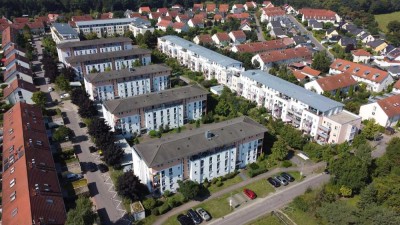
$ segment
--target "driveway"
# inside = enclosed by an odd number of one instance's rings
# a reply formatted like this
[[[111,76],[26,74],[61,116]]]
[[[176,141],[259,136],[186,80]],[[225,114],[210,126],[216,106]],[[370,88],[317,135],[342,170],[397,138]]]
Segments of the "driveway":
[[[303,35],[307,35],[307,36],[311,41],[314,45],[316,47],[320,50],[318,51],[326,51],[327,53],[327,54],[331,60],[334,60],[334,58],[333,54],[328,51],[313,35],[312,31],[308,31],[303,25],[303,24],[298,21],[294,16],[290,15],[288,15],[288,17],[292,22],[292,23],[296,24]]]
[[[262,30],[261,23],[260,25],[259,19],[254,13],[253,16],[255,18],[256,26],[256,31],[258,39],[258,41],[262,41],[260,42],[266,41],[263,35]]]
[[[240,225],[245,224],[272,211],[277,210],[281,208],[292,201],[296,197],[301,195],[305,193],[308,188],[316,188],[321,186],[329,181],[329,175],[320,173],[320,174],[313,175],[308,177],[300,183],[294,184],[284,189],[280,190],[265,198],[256,199],[248,205],[242,208],[237,209],[232,213],[226,216],[211,222],[208,224],[215,224],[222,225],[220,224],[233,225]]]
[[[123,219],[126,213],[124,209],[121,201],[114,189],[113,183],[108,173],[102,174],[100,171],[92,172],[87,171],[85,175],[88,181],[88,184],[91,195],[95,200],[98,213],[102,221],[102,224],[131,224],[128,220]],[[66,113],[70,123],[66,125],[74,131],[75,135],[73,142],[76,146],[77,152],[76,152],[80,162],[83,167],[89,162],[93,162],[97,164],[101,163],[97,154],[89,152],[89,147],[94,145],[90,140],[89,136],[87,133],[87,128],[80,128],[78,123],[81,122],[79,118],[80,118],[77,112],[77,106],[73,105],[70,101],[65,101],[61,110]],[[84,172],[85,168],[83,168]]]

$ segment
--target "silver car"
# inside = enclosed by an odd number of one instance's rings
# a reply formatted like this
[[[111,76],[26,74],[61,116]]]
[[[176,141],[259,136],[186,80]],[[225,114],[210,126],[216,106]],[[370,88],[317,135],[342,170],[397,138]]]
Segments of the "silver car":
[[[202,218],[204,221],[209,221],[211,218],[209,214],[203,209],[201,208],[197,208],[196,211]]]
[[[279,181],[281,184],[285,186],[288,185],[289,182],[284,178],[281,176],[276,176],[275,179]]]

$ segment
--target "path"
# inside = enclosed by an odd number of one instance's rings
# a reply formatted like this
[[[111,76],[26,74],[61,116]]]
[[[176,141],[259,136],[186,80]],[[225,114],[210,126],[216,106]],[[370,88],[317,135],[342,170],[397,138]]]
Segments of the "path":
[[[239,188],[241,188],[253,182],[270,177],[270,176],[280,172],[297,171],[299,168],[276,168],[272,170],[260,175],[246,180],[228,187],[218,192],[211,194],[206,200],[202,201],[191,201],[178,207],[173,209],[165,214],[158,217],[154,225],[161,225],[170,217],[181,212],[189,209],[194,207],[202,202],[211,200],[212,199],[217,198],[221,196],[231,192]],[[312,174],[314,170],[320,169],[321,168],[325,168],[325,162],[321,162],[310,166],[305,166],[303,169],[303,173],[306,175]]]
[[[253,14],[251,15],[255,18],[256,26],[256,34],[257,32],[258,41],[262,41],[260,42],[266,41],[262,32],[262,28],[260,23],[259,20],[259,18],[255,15],[257,14]]]
[[[222,218],[220,218],[208,224],[225,225],[240,225],[245,224],[272,211],[276,210],[291,202],[294,198],[301,195],[305,193],[308,188],[316,188],[321,186],[329,181],[330,176],[326,174],[320,173],[309,176],[301,182],[291,185],[284,189],[278,191],[272,194],[265,198],[261,198],[254,200],[248,205],[238,209]]]

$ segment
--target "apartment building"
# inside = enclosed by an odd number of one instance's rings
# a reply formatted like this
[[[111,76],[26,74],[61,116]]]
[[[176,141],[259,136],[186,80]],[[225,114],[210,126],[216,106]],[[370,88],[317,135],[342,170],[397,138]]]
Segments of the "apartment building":
[[[371,98],[367,104],[361,106],[359,114],[363,120],[373,119],[380,125],[384,127],[389,127],[397,125],[400,118],[400,95],[385,95],[383,96],[378,96],[374,98]]]
[[[134,17],[136,18],[132,18],[133,20],[129,26],[129,30],[133,33],[134,37],[137,37],[138,34],[142,34],[144,35],[148,30],[151,34],[152,33],[154,32],[154,28],[151,26],[151,22],[147,20],[143,19],[139,17]]]
[[[2,185],[2,224],[49,224],[60,225],[65,224],[66,218],[66,212],[55,166],[47,135],[42,113],[40,108],[33,105],[19,102],[4,114],[3,164]]]
[[[119,70],[129,68],[133,68],[136,61],[140,62],[142,66],[143,65],[147,65],[151,63],[151,51],[146,49],[137,48],[133,48],[133,49],[117,51],[101,52],[96,54],[82,55],[73,56],[65,58],[65,63],[68,67],[72,67],[75,71],[78,77],[81,79],[88,74],[92,72],[104,72],[107,70]]]
[[[17,64],[14,64],[12,67],[4,72],[3,75],[4,82],[8,84],[12,83],[15,79],[21,79],[26,81],[30,83],[33,83],[33,73],[31,70]]]
[[[312,20],[316,20],[316,21],[325,23],[329,22],[334,24],[341,21],[341,17],[336,13],[330,10],[320,9],[303,8],[299,10],[299,14],[303,15],[302,16],[302,22]]]
[[[201,72],[204,74],[205,78],[209,80],[214,78],[221,84],[231,86],[235,86],[240,76],[240,72],[245,70],[242,66],[242,62],[233,59],[208,49],[176,36],[168,36],[158,38],[158,49],[169,56],[178,59],[179,63],[187,67],[193,71]]]
[[[255,162],[262,149],[266,128],[247,117],[241,117],[218,123],[204,125],[199,128],[171,135],[135,145],[132,152],[133,164],[133,171],[140,178],[141,182],[147,185],[152,192],[164,193],[166,190],[175,192],[179,186],[177,181],[189,179],[201,183],[206,179],[210,180],[232,172],[236,169],[243,168],[250,163]]]
[[[329,116],[323,116],[318,137],[317,142],[322,144],[327,143],[342,143],[346,141],[350,142],[354,139],[355,135],[359,132],[361,125],[362,119],[361,117],[350,112],[345,110],[344,110],[336,114]]]
[[[143,94],[147,94],[152,92],[156,92],[168,89],[170,86],[170,81],[171,69],[165,65],[157,64],[113,71],[98,73],[92,73],[85,76],[84,80],[86,92],[89,94],[89,98],[96,101],[101,101],[111,100],[117,98],[125,98]]]
[[[261,22],[279,21],[287,17],[286,12],[282,9],[279,7],[270,7],[268,8],[262,8],[261,11],[261,19],[260,17]]]
[[[37,90],[34,84],[28,82],[21,79],[16,79],[8,85],[3,91],[3,96],[6,100],[7,104],[15,104],[18,102],[24,102],[30,104],[34,104],[34,103],[31,98],[32,98],[33,93]]]
[[[16,43],[16,37],[18,33],[18,30],[15,29],[10,26],[9,26],[3,30],[2,33],[2,48],[4,51],[5,52],[7,51],[9,47],[15,43]]]
[[[4,55],[6,59],[10,58],[12,55],[16,54],[20,55],[24,57],[26,57],[26,55],[25,50],[17,46],[17,44],[13,43],[11,43],[11,44],[7,50],[3,53],[3,57]]]
[[[368,65],[356,63],[349,61],[341,59],[337,59],[331,64],[329,73],[331,74],[350,73],[356,81],[364,83],[367,85],[367,90],[375,92],[380,92],[387,89],[389,85],[390,85],[394,82],[393,78],[389,75],[387,71],[385,71],[368,66]]]
[[[88,34],[93,32],[96,33],[99,38],[105,37],[109,37],[115,35],[115,34],[122,35],[127,31],[129,30],[129,25],[136,20],[134,19],[136,18],[119,18],[115,19],[104,19],[85,21],[81,21],[75,22],[76,29],[79,33]]]
[[[161,91],[156,93],[151,93],[144,95],[139,95],[131,97],[106,101],[102,104],[103,115],[106,121],[111,127],[113,131],[121,132],[125,137],[129,137],[134,133],[138,134],[147,132],[151,130],[158,130],[160,126],[164,127],[167,125],[171,128],[179,127],[191,120],[196,120],[201,119],[202,115],[206,112],[207,91],[196,85],[192,85],[183,87]]]
[[[51,27],[50,28],[52,39],[56,42],[54,43],[58,44],[66,42],[71,42],[80,41],[79,35],[77,31],[72,28],[69,24],[65,23],[53,23]]]
[[[253,64],[257,63],[258,64],[260,69],[263,70],[268,70],[275,64],[279,65],[286,64],[294,63],[309,60],[313,59],[312,58],[312,53],[308,48],[304,47],[301,47],[297,48],[292,48],[280,50],[276,50],[257,54],[257,55],[253,56],[251,60]]]
[[[241,53],[253,53],[255,54],[269,51],[286,49],[289,45],[285,43],[283,39],[278,39],[276,40],[272,40],[263,42],[259,42],[247,43],[233,46],[231,49],[232,52]]]
[[[90,40],[71,42],[57,44],[57,50],[59,61],[65,63],[65,59],[68,57],[75,56],[96,54],[104,52],[112,52],[117,51],[128,50],[133,49],[132,42],[131,38],[120,37],[115,38],[109,38]]]
[[[16,65],[19,65],[27,69],[30,69],[30,61],[25,57],[16,53],[12,54],[6,60],[4,64],[4,65],[6,68],[6,70],[9,70]]]
[[[338,114],[343,111],[344,104],[332,100],[326,97],[305,89],[301,87],[260,70],[249,70],[242,73],[240,81],[236,89],[231,87],[231,89],[237,92],[240,96],[257,103],[258,106],[262,106],[271,112],[272,116],[292,125],[322,143],[327,143],[328,140],[337,140],[334,138],[330,138],[329,128],[323,126],[322,122],[324,117],[330,117]],[[343,138],[338,139],[338,141],[351,140],[353,136],[346,136]]]

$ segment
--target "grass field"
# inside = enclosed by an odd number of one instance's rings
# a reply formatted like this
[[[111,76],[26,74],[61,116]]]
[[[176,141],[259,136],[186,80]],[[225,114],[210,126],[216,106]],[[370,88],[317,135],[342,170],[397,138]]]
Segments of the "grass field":
[[[245,225],[283,225],[282,222],[280,222],[278,218],[269,214],[266,215],[261,217]]]
[[[318,225],[318,223],[314,217],[308,213],[300,210],[293,207],[289,207],[283,210],[282,211],[286,214],[298,225]]]
[[[219,187],[217,185],[213,184],[207,189],[211,192],[209,193],[214,193],[240,182],[243,181],[241,177],[238,175],[236,175],[236,176],[232,178],[225,181],[223,181],[223,185]]]
[[[386,32],[387,30],[387,24],[391,21],[396,20],[400,21],[400,11],[396,12],[390,13],[389,14],[385,14],[375,15],[375,18],[379,25],[379,27],[382,31]]]

